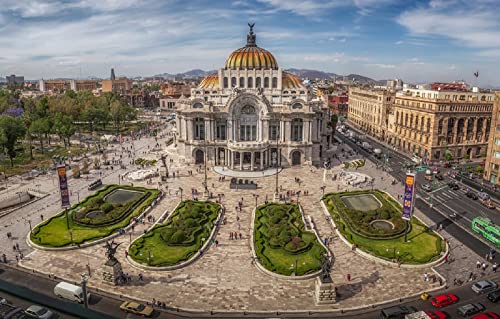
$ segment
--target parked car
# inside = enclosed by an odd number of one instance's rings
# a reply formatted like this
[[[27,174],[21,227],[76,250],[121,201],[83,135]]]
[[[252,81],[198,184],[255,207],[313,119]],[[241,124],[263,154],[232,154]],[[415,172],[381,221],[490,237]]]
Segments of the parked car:
[[[459,190],[460,189],[459,185],[455,182],[449,182],[448,185],[451,189],[455,190]]]
[[[451,164],[447,162],[443,164],[443,168],[450,168],[451,166]]]
[[[463,305],[457,308],[457,313],[462,316],[465,317],[471,316],[475,314],[477,314],[485,310],[485,308],[482,304],[478,303],[471,303]]]
[[[130,313],[140,315],[147,317],[149,317],[154,313],[154,309],[152,307],[139,303],[126,301],[121,304],[120,307],[121,310]]]
[[[492,312],[485,312],[480,314],[471,317],[471,319],[500,319],[500,317],[496,314]]]
[[[479,164],[479,165],[484,167],[485,165],[485,161],[481,161]]]
[[[392,306],[394,307],[390,307],[382,309],[380,314],[380,318],[383,319],[404,319],[406,315],[416,312],[417,312],[417,309],[411,306]]]
[[[432,319],[445,319],[447,318],[447,314],[441,311],[436,310],[434,311],[426,311],[425,313]]]
[[[478,199],[478,195],[474,192],[470,190],[467,190],[465,194],[468,197],[474,200],[477,200]]]
[[[472,288],[473,291],[479,294],[490,292],[496,289],[497,288],[497,284],[494,282],[490,280],[482,280],[473,284],[471,288]]]
[[[435,175],[436,179],[440,181],[442,181],[444,179],[443,175],[442,175],[439,173]]]
[[[53,314],[51,311],[44,307],[36,305],[33,305],[28,308],[27,308],[25,312],[34,318],[41,319],[48,319],[52,318]]]
[[[431,299],[431,304],[436,307],[442,307],[458,302],[458,298],[456,295],[449,293],[451,294],[442,294],[435,297]]]
[[[495,303],[499,301],[500,299],[500,289],[489,293],[487,296],[488,300]]]
[[[66,282],[59,282],[54,288],[54,293],[56,296],[80,303],[84,303],[84,296],[82,288],[79,286],[74,285]],[[87,292],[87,300],[90,300],[90,296],[91,296],[89,292]]]
[[[439,168],[438,167],[434,167],[432,170],[432,173],[435,174],[439,174],[440,172]]]
[[[488,194],[484,192],[480,192],[476,195],[478,195],[479,199],[484,200],[485,200],[490,198],[489,194]]]
[[[490,209],[495,209],[495,205],[493,205],[492,201],[491,203],[491,199],[485,199],[487,200],[482,200],[480,201],[482,205],[483,204],[486,207]]]
[[[428,192],[432,191],[432,186],[429,184],[425,184],[421,186],[422,189]]]

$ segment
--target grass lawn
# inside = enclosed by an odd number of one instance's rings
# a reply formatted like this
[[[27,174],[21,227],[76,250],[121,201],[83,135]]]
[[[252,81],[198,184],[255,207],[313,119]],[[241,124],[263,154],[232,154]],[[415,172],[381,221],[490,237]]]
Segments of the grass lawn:
[[[406,264],[421,264],[429,262],[437,258],[444,248],[444,243],[438,235],[433,232],[429,232],[425,225],[415,218],[412,219],[411,230],[407,236],[409,242],[404,243],[404,234],[394,239],[371,239],[354,233],[339,213],[332,201],[332,193],[324,196],[324,202],[342,235],[351,243],[357,245],[359,249],[381,258],[394,261],[396,258]],[[394,200],[388,199],[392,201],[391,205],[399,205]],[[400,210],[403,209],[399,204]]]
[[[97,240],[110,235],[119,229],[125,227],[129,224],[132,217],[137,216],[159,195],[160,190],[136,187],[113,185],[109,185],[104,188],[91,195],[68,209],[70,231],[67,226],[68,222],[65,211],[64,211],[49,219],[34,228],[30,238],[32,242],[38,245],[46,247],[61,247],[68,246],[72,244],[81,244]],[[104,225],[83,225],[75,222],[72,215],[91,200],[99,197],[103,197],[117,189],[122,189],[142,191],[148,194],[143,201],[128,214],[115,223]]]
[[[270,203],[258,207],[256,211],[255,222],[254,240],[256,253],[262,265],[267,269],[276,273],[289,276],[293,274],[302,275],[317,271],[321,268],[321,255],[325,250],[318,241],[314,233],[306,231],[301,218],[301,214],[298,206],[293,204],[282,204]]]
[[[212,231],[219,213],[220,207],[218,204],[208,201],[194,201],[188,200],[182,202],[167,220],[164,224],[159,224],[143,236],[134,241],[130,247],[129,256],[135,261],[142,264],[159,267],[164,266],[171,266],[187,260],[199,251],[203,244],[202,238],[207,241]]]

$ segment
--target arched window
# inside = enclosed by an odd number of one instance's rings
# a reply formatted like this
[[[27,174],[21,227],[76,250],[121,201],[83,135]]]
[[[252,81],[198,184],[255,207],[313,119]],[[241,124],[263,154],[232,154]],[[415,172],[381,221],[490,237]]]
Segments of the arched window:
[[[194,123],[194,139],[197,140],[204,140],[205,138],[205,123],[203,118],[195,118]]]
[[[413,114],[411,114],[410,117],[410,127],[413,128]]]
[[[223,82],[223,86],[224,88],[228,88],[228,78],[226,77],[224,77]]]
[[[239,80],[239,86],[240,88],[244,88],[245,87],[244,78],[245,77],[240,77]]]
[[[405,114],[405,126],[408,126],[408,114]]]
[[[428,134],[430,131],[431,125],[431,121],[429,117],[427,120],[426,131]]]
[[[239,136],[241,141],[257,141],[257,126],[258,118],[256,112],[255,107],[250,105],[246,105],[241,109],[240,114],[240,132]]]
[[[397,110],[396,115],[396,124],[400,124],[399,119],[399,113]]]
[[[203,108],[203,104],[199,102],[195,103],[192,105],[192,108]]]
[[[237,81],[236,77],[232,77],[231,80],[231,87],[236,87],[237,85]]]
[[[301,103],[295,103],[292,105],[292,109],[301,109],[303,107]]]
[[[277,77],[273,77],[272,80],[272,88],[277,88],[278,86],[278,79]]]
[[[266,77],[264,79],[264,88],[269,88],[269,79],[270,78]]]
[[[292,120],[291,131],[291,140],[294,141],[298,142],[303,140],[302,134],[303,136],[303,120],[298,118]]]
[[[249,88],[253,88],[253,79],[252,77],[248,77],[247,80],[247,87]]]
[[[261,79],[262,78],[258,77],[257,76],[255,86],[256,88],[260,88],[261,86]]]
[[[418,126],[419,123],[419,119],[418,114],[415,118],[415,127],[418,131],[419,125]]]

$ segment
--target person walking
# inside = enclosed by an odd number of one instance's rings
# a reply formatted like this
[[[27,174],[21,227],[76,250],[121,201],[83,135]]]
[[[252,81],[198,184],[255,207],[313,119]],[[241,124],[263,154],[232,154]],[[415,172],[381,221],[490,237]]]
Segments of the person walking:
[[[498,266],[496,262],[495,262],[492,267],[492,270],[495,274],[497,270],[497,268]]]
[[[347,277],[347,281],[350,281],[351,280],[351,276],[352,275],[348,274],[345,276]]]
[[[476,263],[476,267],[478,270],[481,266],[481,263],[482,262],[478,261]]]

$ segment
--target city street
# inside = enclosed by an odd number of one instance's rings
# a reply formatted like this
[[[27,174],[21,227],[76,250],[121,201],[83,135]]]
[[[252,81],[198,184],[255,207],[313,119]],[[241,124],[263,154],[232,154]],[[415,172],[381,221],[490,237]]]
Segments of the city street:
[[[457,234],[457,238],[470,247],[480,255],[483,256],[491,248],[495,248],[494,244],[479,236],[471,230],[471,220],[476,216],[486,217],[499,224],[500,220],[498,209],[489,209],[482,205],[479,200],[474,200],[465,196],[464,192],[470,187],[459,183],[460,190],[452,190],[446,185],[450,181],[456,181],[447,177],[447,169],[439,167],[441,173],[444,177],[444,181],[438,181],[434,180],[435,189],[431,192],[427,192],[421,189],[421,185],[429,183],[424,178],[426,172],[421,172],[417,173],[417,195],[422,201],[417,201],[416,207],[420,208],[424,200],[427,205],[432,204],[433,209],[423,211],[429,211],[428,217],[432,219],[436,219],[435,214],[441,215],[443,226],[453,223],[461,226],[459,234]],[[384,165],[387,170],[400,184],[404,179],[406,172],[403,166],[407,163],[412,163],[411,159],[388,147],[381,143],[377,142],[370,138],[366,140],[375,148],[380,148],[386,154],[388,154],[387,163]],[[377,163],[382,167],[382,162],[366,151],[347,137],[339,133],[335,135],[348,145],[356,150],[362,155]],[[468,236],[463,236],[463,232],[467,232]],[[472,235],[476,240],[469,240]]]

